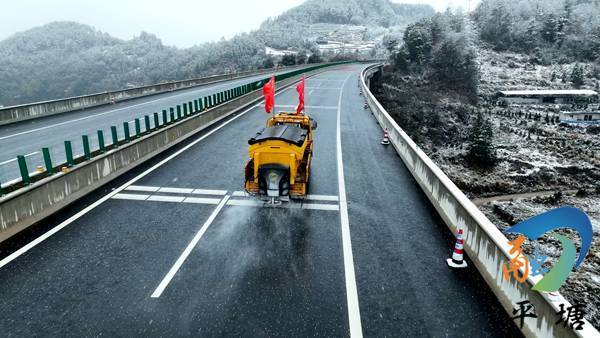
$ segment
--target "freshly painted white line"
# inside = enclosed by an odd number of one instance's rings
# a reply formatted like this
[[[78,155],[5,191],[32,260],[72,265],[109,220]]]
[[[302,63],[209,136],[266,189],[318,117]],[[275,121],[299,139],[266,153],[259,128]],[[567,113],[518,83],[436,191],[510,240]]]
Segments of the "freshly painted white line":
[[[2,162],[0,162],[0,166],[17,161],[17,158],[16,158]],[[37,152],[33,152],[23,156],[26,158],[40,153],[39,152],[39,151],[35,151]]]
[[[226,121],[166,158],[111,192],[61,223],[34,240],[0,261],[0,268],[11,262],[54,234],[97,207],[139,180],[187,150],[191,148],[211,135],[257,107],[259,107],[262,102],[262,101],[250,107],[244,111]],[[294,87],[295,86],[291,86],[275,94],[278,95]]]
[[[158,195],[155,195],[151,196],[146,200],[151,201],[167,202],[180,203],[184,201],[185,197],[179,196],[166,196]]]
[[[330,201],[339,201],[339,197],[338,196],[330,195],[310,195],[310,194],[306,196],[306,199],[311,200]]]
[[[337,152],[337,168],[339,191],[340,216],[342,235],[343,254],[345,275],[346,291],[347,302],[350,333],[351,338],[357,338],[362,337],[362,328],[356,281],[352,249],[346,193],[343,166],[341,136],[341,107],[342,103],[343,89],[346,83],[351,76],[350,74],[345,80],[339,95],[337,118],[337,130],[336,134]]]
[[[220,202],[213,212],[200,229],[199,231],[188,245],[172,267],[165,276],[161,282],[151,296],[152,298],[156,298],[160,297],[172,279],[183,264],[194,248],[200,240],[208,228],[228,201],[229,197],[227,194]]]
[[[177,97],[185,95],[190,95],[193,93],[188,92],[184,93],[173,95],[154,100],[149,101],[142,103],[120,108],[108,111],[101,113],[91,115],[80,118],[67,121],[46,126],[25,131],[6,136],[0,137],[0,140],[2,140],[43,130],[51,128],[85,120],[96,117],[105,115],[124,110],[146,105],[167,99],[171,99]],[[217,89],[223,87],[218,85],[216,86],[212,86],[208,88],[200,89],[201,90],[206,90],[210,91],[210,88]],[[235,81],[230,83],[230,85],[234,85],[238,83],[244,81]],[[206,95],[212,95],[207,93]]]
[[[210,195],[223,196],[227,194],[227,191],[225,190],[217,190],[199,189],[195,189],[192,193],[192,194],[205,195]]]
[[[317,90],[337,90],[335,91],[342,89],[338,87],[324,87],[318,86],[320,87],[306,87],[306,89]]]
[[[124,190],[131,191],[138,191],[151,192],[155,192],[159,190],[160,188],[161,187],[145,186],[135,186],[133,185],[128,187]]]
[[[202,198],[188,197],[182,202],[186,203],[201,204],[211,204],[215,205],[219,204],[220,200],[221,199],[207,198]]]
[[[158,192],[167,193],[172,193],[187,194],[191,194],[194,190],[195,189],[187,188],[179,188],[165,187],[161,187]]]
[[[132,200],[144,200],[148,199],[149,195],[133,194],[129,194],[119,193],[114,196],[113,195],[113,199]]]

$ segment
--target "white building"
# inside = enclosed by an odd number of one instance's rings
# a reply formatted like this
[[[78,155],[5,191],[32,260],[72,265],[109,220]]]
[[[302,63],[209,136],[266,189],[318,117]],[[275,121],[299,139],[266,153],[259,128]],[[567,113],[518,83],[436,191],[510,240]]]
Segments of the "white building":
[[[500,91],[497,95],[498,101],[507,104],[578,104],[585,105],[598,102],[598,93],[592,90],[517,90],[513,91]]]
[[[565,111],[560,113],[560,121],[570,123],[568,122],[581,123],[581,122],[588,123],[600,123],[600,111],[585,111],[571,112]]]

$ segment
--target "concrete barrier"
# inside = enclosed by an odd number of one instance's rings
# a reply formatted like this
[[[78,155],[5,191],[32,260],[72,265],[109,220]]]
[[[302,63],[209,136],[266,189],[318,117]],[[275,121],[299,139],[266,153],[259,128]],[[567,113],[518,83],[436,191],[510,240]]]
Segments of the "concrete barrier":
[[[239,79],[252,76],[284,71],[291,71],[312,66],[315,64],[306,65],[286,67],[277,69],[267,69],[230,74],[212,76],[201,78],[170,82],[134,88],[87,95],[62,99],[34,103],[0,108],[0,125],[4,125],[36,118],[58,114],[102,105],[111,104],[113,99],[117,102],[168,92],[196,87],[234,79]]]
[[[558,318],[559,304],[571,305],[560,295],[551,298],[545,293],[541,293],[530,289],[542,276],[529,277],[526,283],[518,283],[513,279],[505,281],[502,275],[502,267],[510,258],[508,240],[502,232],[488,219],[411,139],[400,127],[380,104],[369,90],[370,78],[382,69],[380,64],[365,69],[361,75],[361,84],[367,103],[382,129],[388,128],[390,141],[406,166],[446,224],[453,233],[457,233],[457,225],[462,226],[464,233],[464,248],[469,257],[510,316],[514,316],[512,312],[514,308],[518,308],[517,302],[528,300],[534,305],[538,318],[526,318],[522,331],[527,337],[598,337],[600,333],[586,320],[583,330],[577,331],[555,324]],[[446,254],[451,255],[451,247]]]
[[[0,242],[55,213],[89,193],[164,151],[174,146],[210,126],[233,114],[262,100],[262,90],[256,90],[247,94],[200,113],[188,117],[173,124],[162,128],[142,137],[75,166],[69,169],[68,173],[59,173],[40,180],[29,186],[23,187],[0,198]],[[299,80],[301,75],[299,74],[277,82],[277,87],[281,90],[293,84]],[[323,71],[323,69],[316,69],[305,73],[308,77]]]

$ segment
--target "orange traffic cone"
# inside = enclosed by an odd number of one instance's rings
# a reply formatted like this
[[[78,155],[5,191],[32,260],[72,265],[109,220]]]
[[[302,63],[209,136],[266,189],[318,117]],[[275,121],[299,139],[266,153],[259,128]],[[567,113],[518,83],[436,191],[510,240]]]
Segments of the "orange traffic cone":
[[[384,130],[384,134],[383,139],[381,143],[383,145],[388,145],[390,144],[389,139],[389,135],[388,130],[386,127]]]
[[[463,268],[467,267],[467,263],[463,260],[463,241],[462,237],[463,233],[462,229],[460,229],[459,228],[457,237],[454,251],[452,255],[452,258],[447,258],[447,263],[450,267],[455,268]]]

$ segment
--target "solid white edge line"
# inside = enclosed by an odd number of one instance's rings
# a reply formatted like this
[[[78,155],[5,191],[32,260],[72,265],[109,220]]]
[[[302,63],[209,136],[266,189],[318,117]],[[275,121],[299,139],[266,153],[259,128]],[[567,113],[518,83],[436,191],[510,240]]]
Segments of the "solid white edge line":
[[[160,297],[172,279],[183,264],[194,248],[200,240],[208,228],[212,223],[227,202],[230,196],[226,195],[212,213],[195,236],[194,237],[165,276],[154,292],[152,293],[151,298],[156,298]]]
[[[80,211],[26,245],[11,254],[0,261],[0,268],[1,268],[28,251],[51,236],[76,220],[122,191],[127,187],[131,185],[187,150],[235,120],[259,106],[265,100],[262,100],[244,111],[232,117],[189,144],[153,166],[134,178]],[[293,85],[292,85],[282,90],[274,95],[278,95],[294,87]]]
[[[310,194],[306,196],[307,201],[308,200],[325,201],[339,201],[339,196],[331,195],[310,195]]]
[[[15,158],[2,162],[0,162],[0,166],[17,161],[17,160],[16,156]],[[24,155],[25,158],[38,154],[39,154],[39,151],[35,151],[37,152],[34,152]]]
[[[346,289],[350,335],[353,338],[358,338],[362,337],[362,328],[357,289],[352,249],[346,193],[344,175],[341,139],[341,111],[343,88],[352,75],[350,75],[345,80],[339,95],[337,118],[337,129],[336,133],[337,153],[337,169],[339,189],[339,196],[340,218],[342,235],[343,255],[345,275]]]

